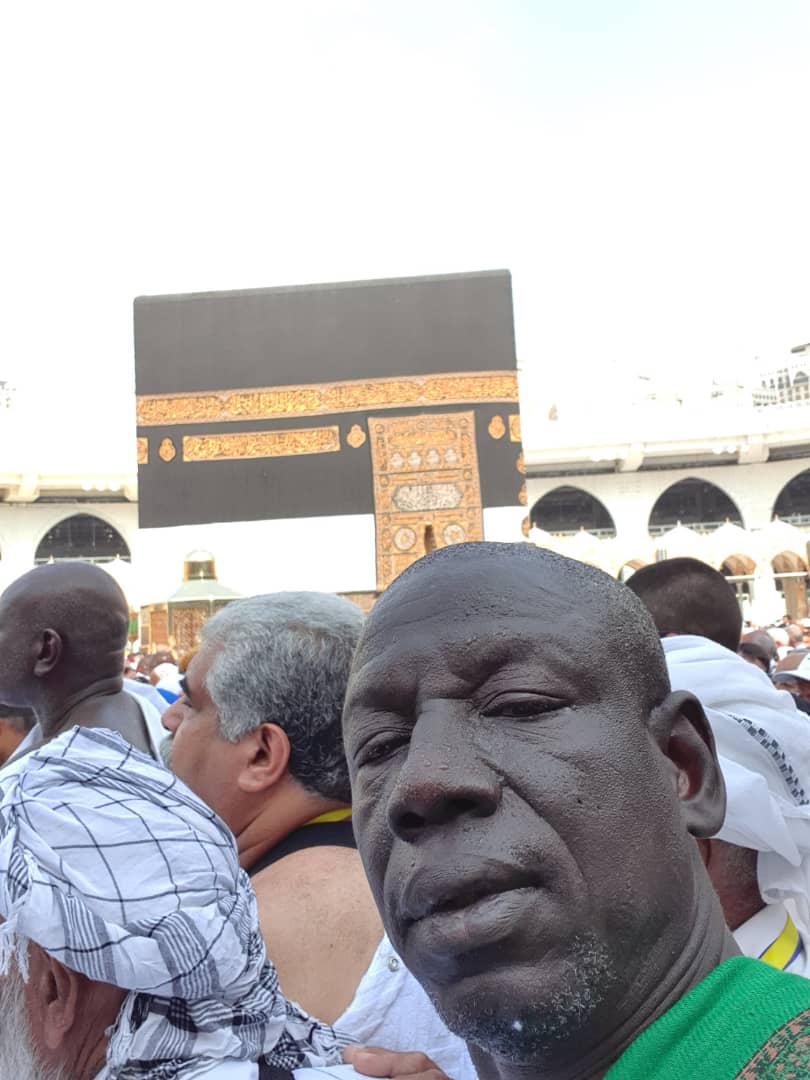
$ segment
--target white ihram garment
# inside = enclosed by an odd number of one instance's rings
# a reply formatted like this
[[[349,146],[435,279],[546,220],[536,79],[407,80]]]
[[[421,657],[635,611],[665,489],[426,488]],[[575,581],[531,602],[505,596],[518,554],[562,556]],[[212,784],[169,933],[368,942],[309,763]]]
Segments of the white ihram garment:
[[[420,1051],[426,1054],[454,1080],[476,1080],[476,1073],[464,1042],[446,1027],[423,989],[398,956],[386,934],[382,940],[347,1009],[335,1022],[334,1028],[350,1035],[361,1045],[376,1045],[399,1051]]]
[[[801,934],[810,930],[810,721],[796,707],[790,694],[776,689],[764,672],[727,649],[701,636],[684,635],[662,639],[672,689],[690,691],[702,702],[713,731],[727,791],[727,816],[717,837],[732,844],[758,851],[757,869],[760,891],[767,904],[787,903]]]
[[[786,904],[774,903],[767,905],[733,932],[736,943],[744,955],[755,958],[761,958],[782,970],[808,978],[810,974],[810,941],[807,934],[796,923],[795,912],[789,913]],[[787,938],[787,948],[778,949]],[[774,949],[780,950],[774,955]]]

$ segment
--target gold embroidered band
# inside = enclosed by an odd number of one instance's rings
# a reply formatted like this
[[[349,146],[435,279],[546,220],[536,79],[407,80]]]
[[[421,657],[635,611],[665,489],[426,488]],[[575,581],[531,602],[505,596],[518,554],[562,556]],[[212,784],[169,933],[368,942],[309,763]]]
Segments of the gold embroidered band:
[[[240,433],[182,436],[182,457],[184,462],[193,462],[223,460],[236,460],[334,452],[340,450],[340,434],[337,426]]]
[[[219,422],[261,420],[294,416],[304,417],[372,409],[509,401],[518,402],[517,373],[505,370],[394,377],[304,385],[157,395],[140,395],[137,400],[137,422],[140,427]]]

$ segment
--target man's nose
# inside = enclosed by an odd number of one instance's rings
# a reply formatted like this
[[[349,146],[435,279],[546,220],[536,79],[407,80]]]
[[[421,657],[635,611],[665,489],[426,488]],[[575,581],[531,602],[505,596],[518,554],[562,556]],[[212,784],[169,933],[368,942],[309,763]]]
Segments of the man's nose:
[[[388,818],[392,831],[403,840],[412,841],[429,828],[451,824],[461,818],[488,817],[496,811],[501,799],[501,779],[479,756],[467,735],[454,726],[452,739],[449,730],[441,742],[419,739],[417,723],[407,760],[400,773],[389,801]]]
[[[179,700],[170,705],[162,715],[161,720],[164,727],[173,735],[176,731],[180,724],[182,716],[182,708]]]

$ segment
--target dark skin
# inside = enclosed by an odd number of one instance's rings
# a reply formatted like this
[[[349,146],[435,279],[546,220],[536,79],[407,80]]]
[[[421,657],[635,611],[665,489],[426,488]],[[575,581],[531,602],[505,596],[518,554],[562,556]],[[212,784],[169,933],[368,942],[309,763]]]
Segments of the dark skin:
[[[742,848],[718,839],[697,839],[698,847],[705,866],[721,904],[726,922],[730,929],[735,930],[746,922],[766,906],[759,889],[757,870],[758,853],[754,850]]]
[[[481,1080],[510,1080],[541,1075],[547,1080],[599,1080],[644,1027],[656,1020],[723,959],[736,951],[692,837],[715,833],[724,819],[724,790],[707,721],[696,699],[685,693],[670,694],[653,627],[646,664],[659,665],[657,677],[646,679],[627,646],[620,621],[629,617],[604,575],[582,596],[582,566],[562,559],[507,557],[507,545],[478,544],[449,547],[396,582],[372,612],[358,650],[347,696],[344,730],[352,778],[355,832],[371,886],[393,944],[433,999],[450,1028],[467,1040]],[[595,619],[605,630],[596,641],[589,633]]]
[[[90,564],[63,562],[37,568],[15,581],[0,597],[0,699],[9,706],[31,708],[37,718],[34,749],[73,726],[108,728],[118,732],[139,750],[151,752],[143,716],[136,702],[123,691],[123,662],[129,613],[126,599],[115,581],[103,570]]]

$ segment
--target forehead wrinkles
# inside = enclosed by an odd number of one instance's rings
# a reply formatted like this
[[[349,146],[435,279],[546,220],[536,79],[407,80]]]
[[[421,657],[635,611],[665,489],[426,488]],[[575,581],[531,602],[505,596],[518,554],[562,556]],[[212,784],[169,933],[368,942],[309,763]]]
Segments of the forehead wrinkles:
[[[578,669],[591,682],[637,689],[648,673],[646,660],[640,671],[635,655],[640,642],[647,661],[654,660],[626,602],[633,594],[606,588],[585,588],[572,572],[514,559],[468,558],[462,563],[447,559],[392,585],[370,614],[355,660],[356,676],[371,660],[378,670],[377,658],[393,648],[400,666],[422,652],[445,651],[445,644],[453,637],[484,643],[488,652],[499,638],[525,635],[535,642],[537,659],[560,657],[560,663]]]
[[[597,590],[585,592],[571,574],[552,573],[511,560],[505,564],[490,559],[472,561],[468,566],[432,566],[401,584],[397,582],[380,599],[368,618],[362,639],[361,652],[377,637],[392,638],[415,623],[441,628],[446,625],[484,624],[490,632],[515,620],[533,622],[547,634],[552,627],[566,625],[572,637],[590,637],[595,619],[604,630],[614,624],[619,613],[615,598]]]
[[[570,690],[574,686],[590,689],[600,682],[599,671],[608,669],[598,665],[585,686],[579,678],[582,663],[572,652],[570,634],[557,634],[536,616],[511,616],[492,628],[480,622],[463,626],[440,619],[414,621],[406,628],[388,635],[381,633],[374,636],[357,661],[349,700],[390,704],[393,708],[409,699],[429,698],[433,693],[452,698],[471,693],[502,669],[513,667],[526,677],[527,688],[542,689],[549,683]],[[430,622],[441,623],[438,634],[430,635]]]

